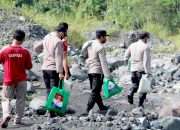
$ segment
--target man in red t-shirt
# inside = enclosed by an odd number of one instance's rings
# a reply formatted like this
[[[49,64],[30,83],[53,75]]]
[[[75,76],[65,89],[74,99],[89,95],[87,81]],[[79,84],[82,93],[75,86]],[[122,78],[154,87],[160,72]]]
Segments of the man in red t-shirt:
[[[62,39],[63,45],[63,54],[64,52],[63,59],[63,65],[64,71],[65,79],[68,80],[70,75],[69,66],[67,57],[68,55],[68,42],[66,38],[65,36],[64,38]],[[68,26],[68,24],[64,22],[62,22],[58,24],[60,25],[58,26],[64,27],[66,30],[66,35],[64,35],[67,36]]]
[[[21,121],[23,115],[25,103],[25,100],[27,88],[26,68],[28,70],[32,68],[32,64],[31,57],[29,51],[21,47],[23,43],[25,38],[25,34],[24,31],[20,30],[16,30],[14,33],[13,37],[13,41],[11,45],[1,50],[0,55],[0,64],[4,64],[4,77],[2,95],[2,104],[3,116],[3,120],[1,126],[2,128],[6,128],[8,125],[8,123],[11,118],[10,113],[11,115],[10,108],[10,100],[13,99],[14,95],[16,96],[16,113],[14,121],[14,126],[20,126],[25,124]]]

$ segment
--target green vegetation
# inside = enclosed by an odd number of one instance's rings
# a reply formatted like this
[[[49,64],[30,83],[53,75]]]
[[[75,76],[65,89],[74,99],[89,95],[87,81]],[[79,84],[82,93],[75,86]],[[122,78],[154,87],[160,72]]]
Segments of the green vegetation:
[[[57,24],[62,21],[68,22],[70,25],[69,37],[70,41],[73,41],[76,46],[80,47],[84,39],[82,35],[78,35],[88,30],[95,27],[103,21],[108,21],[113,22],[117,24],[125,30],[129,31],[130,30],[141,29],[149,31],[155,35],[159,36],[162,40],[171,40],[175,42],[177,48],[180,48],[180,43],[178,39],[180,39],[180,0],[1,0],[0,5],[7,6],[13,6],[19,7],[20,12],[24,15],[30,20],[41,25],[47,29],[52,31]],[[108,29],[109,33],[114,36],[118,30],[114,29]]]
[[[110,37],[114,37],[118,32],[119,30],[116,28],[108,28],[107,31]]]

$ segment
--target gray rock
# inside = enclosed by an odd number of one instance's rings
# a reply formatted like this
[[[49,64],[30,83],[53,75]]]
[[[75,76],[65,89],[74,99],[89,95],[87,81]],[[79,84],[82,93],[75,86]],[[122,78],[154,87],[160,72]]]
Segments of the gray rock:
[[[119,57],[111,57],[107,59],[107,60],[109,67],[109,68],[111,72],[121,66],[124,65],[124,61]]]
[[[137,118],[137,121],[138,119],[142,127],[146,129],[148,125],[148,122],[146,117],[141,117],[143,118]]]
[[[72,74],[72,79],[77,79],[83,81],[87,79],[88,77],[88,73],[84,73],[84,72],[77,68],[70,68],[71,76]]]
[[[27,81],[27,94],[32,94],[36,92],[36,88],[33,86],[31,82]]]
[[[173,76],[176,72],[178,70],[177,66],[171,65],[170,64],[168,68],[165,68],[165,71],[163,75],[163,79],[165,80],[172,81],[173,80]]]
[[[35,110],[42,109],[40,108],[44,107],[46,100],[46,96],[40,96],[36,97],[30,102],[29,107]]]
[[[107,121],[106,124],[107,127],[110,127],[114,124],[110,121]]]
[[[156,121],[152,121],[150,124],[152,129],[153,128],[156,129],[160,129],[161,127],[161,125],[159,121],[155,120]]]
[[[145,113],[142,107],[140,107],[133,109],[131,112],[131,113],[140,117],[142,117],[146,114]]]
[[[176,91],[174,92],[180,94],[180,82],[177,83],[173,85],[173,89]]]
[[[176,64],[177,66],[180,62],[180,54],[176,54],[174,58],[173,57],[172,62]]]
[[[26,18],[23,16],[19,16],[19,21],[24,22],[26,21]]]
[[[118,113],[118,111],[114,109],[109,109],[106,114],[106,116],[116,116]]]
[[[167,118],[163,118],[160,122],[160,123],[164,130],[179,130],[180,128],[180,118],[176,117],[165,117]]]
[[[141,32],[137,31],[133,31],[135,32],[130,32],[126,34],[124,34],[124,42],[123,42],[125,47],[128,48],[129,45],[137,41],[138,41],[139,37],[139,33]]]
[[[97,122],[102,122],[103,120],[104,119],[100,116],[97,116],[96,121]]]
[[[173,79],[176,80],[180,80],[180,69],[173,75]]]
[[[42,80],[43,79],[42,70],[42,64],[41,63],[37,63],[34,61],[32,61],[33,65],[33,68],[27,72],[30,74],[28,74],[30,81],[32,77],[33,76],[37,78],[35,79]]]
[[[83,122],[85,122],[89,120],[90,120],[88,116],[86,117],[80,117],[79,120]]]

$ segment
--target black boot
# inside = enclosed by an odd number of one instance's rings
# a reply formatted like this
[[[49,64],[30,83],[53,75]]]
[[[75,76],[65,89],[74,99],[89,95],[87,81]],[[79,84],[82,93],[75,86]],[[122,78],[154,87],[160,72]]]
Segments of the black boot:
[[[145,99],[146,99],[146,97],[147,93],[141,93],[139,97],[139,102],[138,107],[143,107],[144,108],[143,104]]]
[[[110,105],[102,105],[104,106],[100,108],[100,111],[107,111],[110,107]]]
[[[129,94],[128,93],[127,99],[128,97],[128,102],[131,104],[133,104],[133,96]]]
[[[140,107],[144,108],[143,104],[144,100],[145,99],[140,98],[139,100],[138,107]]]

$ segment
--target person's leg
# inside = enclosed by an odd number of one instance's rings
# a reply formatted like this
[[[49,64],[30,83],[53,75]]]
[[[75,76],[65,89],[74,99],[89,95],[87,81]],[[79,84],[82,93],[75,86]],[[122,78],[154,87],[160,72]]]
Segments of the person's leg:
[[[93,81],[97,83],[96,90],[95,88],[96,98],[96,102],[100,110],[106,110],[110,107],[104,105],[102,99],[101,94],[100,94],[102,89],[103,81],[104,76],[102,74],[98,74],[96,79]]]
[[[92,109],[95,104],[95,97],[94,90],[93,90],[95,86],[94,86],[93,82],[94,76],[96,74],[90,74],[88,75],[89,77],[90,86],[91,90],[91,93],[88,100],[87,109],[86,108],[87,113]]]
[[[50,72],[49,70],[50,82],[50,91],[55,85],[55,87],[59,87],[58,86],[60,80],[59,79],[59,75],[55,70],[51,70]],[[57,116],[55,112],[50,111],[50,117],[52,118]]]
[[[50,76],[48,70],[43,70],[43,76],[46,88],[46,101],[48,98],[49,94],[51,90],[50,81]]]
[[[133,99],[134,93],[136,93],[138,89],[139,84],[139,80],[137,76],[137,72],[135,71],[136,72],[132,72],[132,77],[131,78],[132,82],[132,86],[130,90],[130,93],[128,95],[128,102],[131,104],[133,104]]]
[[[143,105],[144,101],[146,98],[147,93],[140,93],[139,98],[138,108],[139,107],[145,107]]]
[[[10,106],[11,108],[10,103],[10,99],[11,99],[13,98],[15,89],[14,86],[7,86],[3,85],[2,96],[2,105],[3,119],[1,126],[2,128],[6,128],[8,125],[8,123],[11,118],[10,113],[11,115]]]
[[[59,78],[59,74],[54,70],[52,72],[51,70],[50,77],[50,82],[51,90],[53,86],[58,87],[59,82],[60,82]],[[62,87],[61,85],[60,88]]]
[[[146,98],[147,93],[140,93],[139,97],[139,101],[138,106],[141,107],[145,107],[143,105],[144,101]],[[138,85],[139,87],[139,83],[142,77],[142,74],[146,74],[145,73],[143,70],[142,72],[138,72],[137,76],[138,78]]]
[[[27,89],[27,81],[24,81],[17,83],[16,88],[16,113],[14,121],[14,124],[21,124],[21,120],[24,113],[25,101]]]

